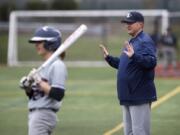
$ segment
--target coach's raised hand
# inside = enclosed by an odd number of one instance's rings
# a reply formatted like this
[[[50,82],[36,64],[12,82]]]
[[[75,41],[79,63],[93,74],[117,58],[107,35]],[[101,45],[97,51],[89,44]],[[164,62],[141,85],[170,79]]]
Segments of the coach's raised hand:
[[[126,50],[122,51],[130,58],[133,56],[134,52],[134,50],[132,44],[128,44],[130,43],[127,41],[125,41],[125,44]]]
[[[107,49],[104,45],[100,44],[99,46],[101,49],[103,53],[105,59],[109,54],[109,53]]]

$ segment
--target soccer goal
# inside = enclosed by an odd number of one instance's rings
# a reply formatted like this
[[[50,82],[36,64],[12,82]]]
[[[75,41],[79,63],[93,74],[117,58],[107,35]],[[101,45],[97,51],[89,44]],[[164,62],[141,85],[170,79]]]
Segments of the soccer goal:
[[[39,27],[47,25],[57,28],[62,32],[63,41],[81,24],[85,24],[88,26],[88,30],[72,47],[67,50],[67,56],[65,61],[68,66],[102,66],[107,65],[103,62],[103,58],[99,48],[99,44],[102,43],[107,46],[112,55],[119,55],[121,46],[123,45],[124,41],[128,39],[128,36],[125,30],[122,26],[121,21],[122,17],[126,15],[130,10],[106,10],[78,11],[69,11],[15,11],[10,14],[9,32],[8,55],[8,66],[36,65],[42,60],[37,56],[35,51],[34,46],[28,43],[28,39],[32,36],[35,30]],[[169,21],[168,20],[169,13],[165,10],[135,10],[142,13],[145,17],[145,32],[152,33],[154,26],[154,22],[157,18],[160,18],[160,24],[159,31],[164,32],[168,26]]]

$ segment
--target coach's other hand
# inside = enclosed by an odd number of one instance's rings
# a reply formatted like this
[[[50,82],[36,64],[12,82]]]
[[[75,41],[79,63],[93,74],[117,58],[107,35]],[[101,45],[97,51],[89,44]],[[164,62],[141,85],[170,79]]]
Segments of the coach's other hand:
[[[109,54],[109,53],[107,49],[104,45],[100,44],[99,46],[101,49],[103,53],[105,59]]]
[[[128,44],[130,43],[127,41],[125,41],[125,44],[126,50],[122,51],[130,58],[133,56],[134,52],[134,50],[132,44]]]

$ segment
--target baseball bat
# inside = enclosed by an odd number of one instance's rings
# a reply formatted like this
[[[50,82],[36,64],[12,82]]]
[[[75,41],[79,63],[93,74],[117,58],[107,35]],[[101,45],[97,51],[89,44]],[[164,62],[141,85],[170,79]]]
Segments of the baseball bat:
[[[58,56],[68,48],[81,36],[87,31],[87,26],[84,24],[83,24],[77,28],[62,44],[60,46],[47,60],[37,69],[36,73],[40,71],[55,60]]]

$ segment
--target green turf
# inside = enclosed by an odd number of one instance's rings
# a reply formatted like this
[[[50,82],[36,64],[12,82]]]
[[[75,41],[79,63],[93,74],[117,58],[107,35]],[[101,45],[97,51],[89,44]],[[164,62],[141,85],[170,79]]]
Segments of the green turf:
[[[113,128],[122,121],[122,116],[121,109],[118,103],[116,95],[116,72],[111,68],[68,68],[69,72],[69,75],[67,83],[67,90],[63,105],[60,112],[58,112],[59,122],[55,130],[54,135],[103,135],[107,131]],[[0,67],[0,135],[23,135],[27,134],[27,99],[24,94],[23,91],[18,88],[18,83],[20,78],[27,73],[32,68],[12,68]],[[180,126],[180,122],[178,121],[180,117],[180,111],[179,106],[180,98],[180,94],[179,94],[169,100],[153,110],[152,113],[152,134],[155,135],[179,135],[180,133],[178,129]],[[157,90],[158,92],[158,97],[162,96],[169,92],[177,86],[179,85],[179,80],[160,79],[156,79]],[[122,130],[113,135],[123,135]]]

